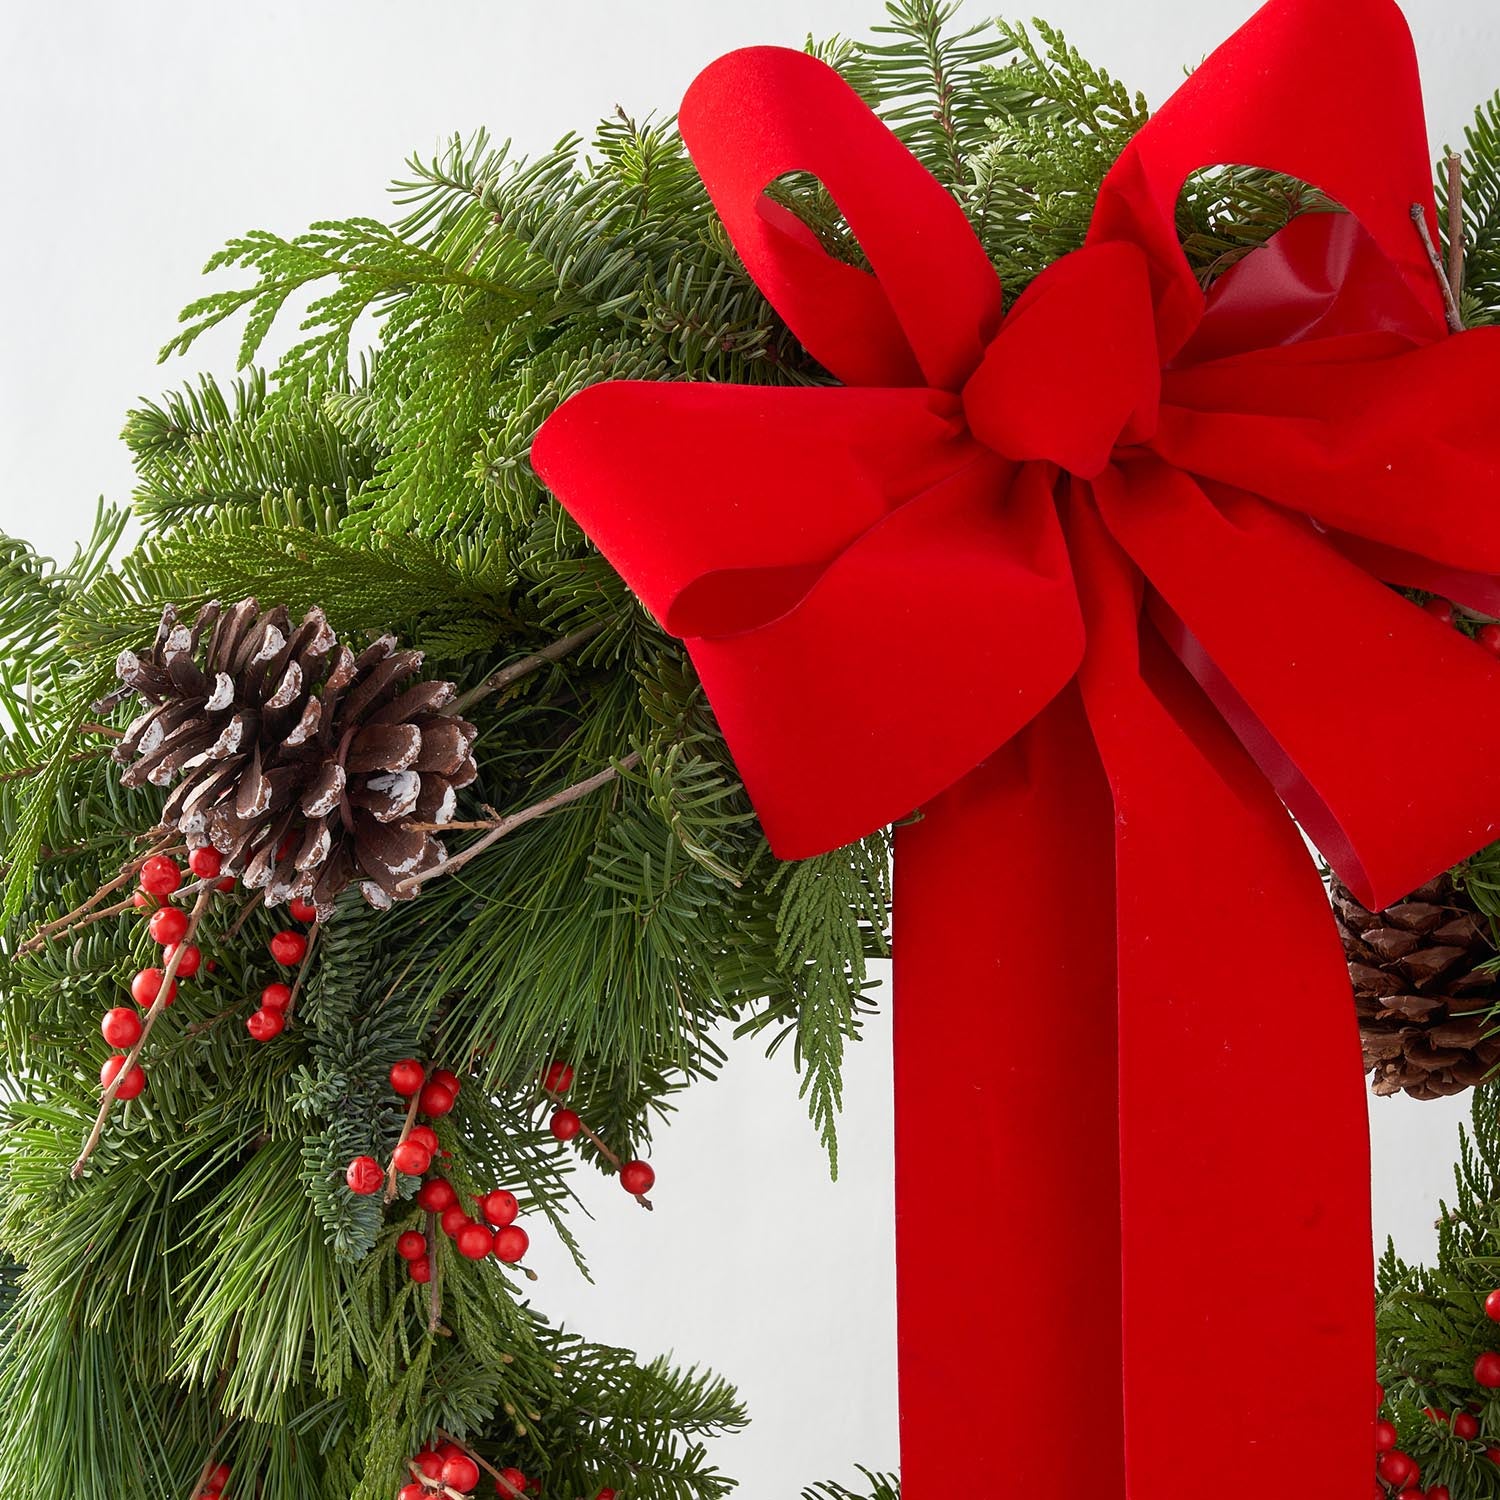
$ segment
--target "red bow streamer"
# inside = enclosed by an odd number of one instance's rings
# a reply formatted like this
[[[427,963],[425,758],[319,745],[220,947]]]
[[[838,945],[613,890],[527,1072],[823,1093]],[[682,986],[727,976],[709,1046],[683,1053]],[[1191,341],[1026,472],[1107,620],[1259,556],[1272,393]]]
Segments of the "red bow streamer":
[[[532,451],[536,470],[693,658],[776,852],[805,857],[922,809],[897,835],[896,1138],[903,1473],[909,1500],[970,1492],[984,1474],[1070,1500],[1251,1500],[1285,1481],[1339,1500],[1369,1493],[1373,1356],[1367,1141],[1355,1019],[1326,900],[1285,804],[1366,904],[1384,906],[1495,835],[1500,811],[1500,670],[1484,650],[1386,586],[1415,585],[1500,613],[1500,334],[1449,336],[1411,205],[1435,223],[1417,70],[1406,26],[1391,0],[1273,0],[1207,61],[1134,139],[1104,182],[1086,246],[1053,264],[1003,315],[1000,284],[959,207],[832,70],[779,48],[738,51],[707,68],[683,102],[681,131],[751,277],[840,386],[804,389],[616,381],[581,392],[550,418]],[[1316,185],[1349,211],[1304,215],[1201,294],[1174,232],[1176,198],[1192,170],[1225,162],[1277,169]],[[763,189],[794,169],[818,174],[858,235],[873,272],[837,262]],[[1376,721],[1348,682],[1351,661],[1452,706],[1455,731],[1435,753],[1426,719],[1392,702]],[[1237,969],[1235,934],[1270,965]],[[985,1413],[982,1445],[958,1413]]]

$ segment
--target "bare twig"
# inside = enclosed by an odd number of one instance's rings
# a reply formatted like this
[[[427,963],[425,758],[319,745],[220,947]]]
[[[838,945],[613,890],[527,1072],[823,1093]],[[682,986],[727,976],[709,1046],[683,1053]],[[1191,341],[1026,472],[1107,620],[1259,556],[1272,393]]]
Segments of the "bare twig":
[[[199,893],[182,940],[176,944],[166,966],[155,998],[145,1017],[141,1036],[125,1056],[123,1064],[104,1091],[95,1123],[69,1174],[75,1179],[79,1178],[98,1144],[121,1083],[135,1065],[156,1021],[169,1002],[180,961],[194,937],[200,921],[214,893],[214,885],[208,884]]]
[[[43,945],[50,936],[68,927],[95,907],[98,903],[131,880],[151,857],[161,854],[179,852],[183,846],[172,847],[176,836],[174,831],[122,866],[116,876],[101,886],[85,901],[65,915],[39,925],[33,937],[19,947],[18,953],[33,951]],[[124,905],[133,904],[133,899]]]
[[[426,1215],[426,1231],[430,1269],[428,1321],[429,1333],[436,1333],[441,1325],[441,1296],[440,1292],[438,1214],[429,1210]]]
[[[1464,327],[1459,306],[1445,266],[1432,237],[1422,205],[1412,203],[1410,212],[1437,279],[1444,305],[1447,323],[1450,332],[1462,332]]]
[[[641,758],[639,752],[631,752],[615,764],[516,812],[484,825],[490,831],[449,860],[406,878],[397,889],[403,893],[412,891],[425,882],[461,868],[502,838],[520,827],[581,799],[617,779],[620,774],[638,764]],[[407,827],[429,831],[446,825],[410,823]]]
[[[1446,160],[1448,179],[1447,218],[1447,236],[1448,244],[1447,279],[1456,303],[1461,307],[1464,278],[1465,244],[1464,222],[1463,161],[1459,153],[1450,153]]]
[[[408,1138],[413,1128],[418,1110],[420,1099],[420,1091],[412,1095],[401,1131],[388,1168],[384,1200],[388,1204],[394,1201],[398,1192],[398,1173],[395,1157],[401,1146]]]
[[[224,935],[223,942],[227,945],[235,938],[255,911],[259,908],[264,899],[264,890],[257,890],[253,895],[244,905],[229,928]]]
[[[545,666],[555,663],[598,634],[604,627],[602,621],[584,627],[492,674],[472,689],[456,698],[444,711],[451,714],[458,714],[484,698],[505,689]]]
[[[291,994],[284,1012],[284,1018],[289,1021],[293,1015],[303,987],[305,977],[309,970],[312,957],[317,945],[321,930],[320,925],[315,921],[309,928],[307,936],[307,946],[294,978],[291,990]]]

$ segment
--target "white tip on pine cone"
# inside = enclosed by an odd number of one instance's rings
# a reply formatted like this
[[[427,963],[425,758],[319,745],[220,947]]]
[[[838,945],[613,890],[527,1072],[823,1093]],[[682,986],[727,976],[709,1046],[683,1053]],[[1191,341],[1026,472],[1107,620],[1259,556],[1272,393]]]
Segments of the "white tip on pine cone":
[[[219,672],[216,676],[214,688],[204,705],[207,711],[219,711],[227,708],[234,702],[234,681],[227,673]]]
[[[326,860],[331,849],[332,838],[330,829],[325,825],[310,848],[304,848],[296,858],[296,869],[303,871],[317,867]]]
[[[274,626],[267,625],[261,646],[253,659],[253,665],[272,659],[284,649],[286,640],[281,631]]]
[[[162,648],[163,655],[176,655],[190,651],[192,646],[192,632],[187,624],[177,623],[169,632]]]
[[[388,910],[393,903],[393,899],[381,886],[374,882],[368,881],[361,883],[361,891],[364,898],[369,905],[378,910]]]
[[[437,824],[446,824],[452,819],[456,810],[457,797],[454,787],[450,784],[445,787],[442,799],[433,815],[432,821]]]
[[[280,709],[289,706],[296,698],[301,690],[303,679],[302,669],[296,660],[291,660],[288,664],[280,683],[273,694],[267,699],[264,706],[269,709]]]
[[[337,638],[321,609],[315,608],[309,611],[304,622],[314,625],[315,629],[305,648],[309,654],[316,656],[325,655],[337,645]]]
[[[385,806],[371,807],[372,814],[381,822],[389,822],[408,816],[415,808],[421,787],[421,776],[414,771],[404,770],[370,775],[365,783],[371,792],[386,800]]]

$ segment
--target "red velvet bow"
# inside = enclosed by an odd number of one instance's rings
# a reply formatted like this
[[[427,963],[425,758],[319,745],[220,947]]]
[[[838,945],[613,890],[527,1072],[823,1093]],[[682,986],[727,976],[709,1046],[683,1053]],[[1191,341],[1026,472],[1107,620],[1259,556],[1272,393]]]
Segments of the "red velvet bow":
[[[1346,976],[1318,880],[1282,801],[1366,903],[1384,905],[1494,836],[1500,820],[1500,670],[1484,650],[1386,587],[1402,582],[1500,613],[1500,345],[1489,331],[1446,338],[1437,288],[1409,210],[1434,211],[1411,38],[1391,0],[1273,0],[1198,70],[1129,145],[1103,185],[1086,246],[1049,267],[1004,314],[999,283],[961,210],[833,71],[803,53],[753,48],[712,64],[684,100],[680,128],[748,272],[839,387],[800,389],[618,382],[587,389],[551,417],[532,451],[537,470],[667,628],[684,636],[772,843],[787,858],[824,851],[923,807],[898,837],[896,1063],[903,1474],[908,1500],[969,1492],[986,1476],[1071,1500],[1250,1500],[1287,1481],[1332,1500],[1368,1493],[1373,1352],[1367,1150],[1358,1050]],[[1282,170],[1316,185],[1350,212],[1304,215],[1201,295],[1174,231],[1177,195],[1192,170],[1228,162]],[[873,272],[838,262],[763,189],[792,170],[816,172],[848,218]],[[1451,703],[1455,730],[1435,752],[1428,714],[1405,714],[1402,695],[1419,684],[1423,703]],[[954,1418],[984,1412],[983,1435]]]

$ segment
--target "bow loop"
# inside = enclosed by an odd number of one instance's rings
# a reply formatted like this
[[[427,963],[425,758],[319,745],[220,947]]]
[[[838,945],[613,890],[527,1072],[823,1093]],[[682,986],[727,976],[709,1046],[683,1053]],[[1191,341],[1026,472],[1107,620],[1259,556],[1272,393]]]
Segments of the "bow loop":
[[[1146,440],[1155,429],[1161,381],[1161,362],[1156,342],[1147,265],[1140,252],[1123,241],[1084,248],[1060,259],[1038,276],[1017,301],[963,392],[964,410],[974,435],[1011,460],[1046,460],[1075,475],[1090,479],[1105,467],[1116,444]]]

